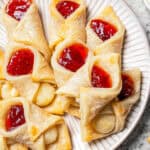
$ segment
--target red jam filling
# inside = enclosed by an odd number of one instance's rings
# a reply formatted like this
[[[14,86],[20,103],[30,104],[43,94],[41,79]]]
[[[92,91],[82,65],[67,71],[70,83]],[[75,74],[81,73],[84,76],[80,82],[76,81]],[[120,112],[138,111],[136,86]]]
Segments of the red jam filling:
[[[6,13],[15,19],[19,21],[20,21],[22,17],[23,17],[27,10],[30,6],[32,2],[31,0],[9,0],[9,1],[6,7]]]
[[[119,100],[122,100],[131,96],[134,92],[134,83],[131,77],[125,74],[122,74],[122,89],[119,95],[118,96]]]
[[[79,4],[75,2],[71,1],[60,1],[56,6],[56,7],[59,12],[65,19],[73,13],[79,6]]]
[[[9,62],[7,66],[7,70],[8,74],[15,76],[20,75],[25,75],[31,73],[33,68],[34,59],[34,55],[31,50],[27,49],[21,49],[19,50],[12,55]]]
[[[5,122],[7,132],[8,131],[13,130],[15,128],[25,123],[24,110],[22,105],[15,105],[11,107],[7,114]]]
[[[73,72],[76,72],[84,63],[85,65],[86,58],[88,54],[88,49],[86,47],[79,43],[75,43],[77,44],[74,44],[64,49],[61,54],[59,60],[58,58],[58,63],[65,68]]]
[[[111,38],[117,31],[117,29],[112,25],[107,22],[97,19],[96,20],[92,20],[90,25],[91,27],[98,36],[102,41],[105,41]]]
[[[111,88],[112,86],[112,81],[110,76],[104,69],[100,67],[95,65],[96,66],[93,66],[92,70],[91,79],[91,83],[93,87],[100,88]]]

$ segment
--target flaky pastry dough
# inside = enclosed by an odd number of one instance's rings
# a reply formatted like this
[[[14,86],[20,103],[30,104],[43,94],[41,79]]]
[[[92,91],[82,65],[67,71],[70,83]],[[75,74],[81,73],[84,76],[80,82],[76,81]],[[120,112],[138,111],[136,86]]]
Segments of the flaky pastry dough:
[[[85,32],[86,14],[86,6],[84,0],[70,0],[75,2],[81,5],[76,9],[70,16],[65,19],[57,10],[56,8],[56,4],[62,0],[52,0],[49,6],[50,8],[50,15],[49,32],[49,45],[50,49],[54,49],[55,46],[60,42],[67,38],[70,38],[75,40],[79,39],[84,42],[85,42],[85,37],[86,33]]]
[[[13,18],[6,13],[5,8],[7,4],[6,4],[2,10],[1,17],[2,23],[6,29],[7,30],[8,38],[8,42],[10,42],[14,41],[18,43],[21,43],[35,47],[47,60],[49,60],[51,53],[49,49],[48,44],[46,41],[42,27],[42,25],[38,11],[38,9],[36,5],[33,1],[30,7],[29,7],[27,11],[20,21],[18,21]]]
[[[81,92],[80,102],[81,122],[81,131],[82,139],[89,142],[96,139],[100,139],[120,131],[123,129],[126,123],[126,119],[135,103],[138,101],[140,94],[141,73],[138,69],[137,69],[130,69],[132,70],[124,71],[123,74],[126,74],[131,77],[134,82],[134,93],[130,96],[129,97],[122,100],[120,100],[117,98],[102,109],[98,109],[98,105],[102,103],[104,99],[100,99],[96,101],[94,100],[89,99],[87,95],[87,92],[89,92],[87,88],[82,89]],[[104,96],[107,97],[107,95]],[[94,110],[97,109],[97,111]],[[103,95],[102,93],[101,96]]]
[[[3,113],[1,113],[0,118],[0,134],[5,138],[9,139],[9,141],[14,141],[18,143],[21,143],[34,150],[45,150],[49,147],[53,146],[54,145],[56,149],[57,150],[62,146],[65,149],[71,149],[71,144],[69,135],[68,130],[62,118],[58,116],[52,115],[34,105],[29,103],[26,99],[19,97],[17,98],[12,98],[8,100],[4,100],[0,102],[1,109],[2,107],[3,109]],[[23,106],[24,110],[25,121],[26,121],[23,125],[19,126],[14,129],[10,131],[7,131],[5,127],[5,120],[7,112],[10,108],[11,106],[15,105],[19,105],[21,104]]]
[[[91,19],[88,23],[86,28],[87,36],[87,44],[88,46],[94,53],[96,55],[103,53],[110,52],[114,52],[121,53],[121,51],[123,44],[124,36],[125,32],[125,28],[120,19],[115,12],[111,6],[107,6],[97,16]],[[113,25],[117,28],[117,33],[114,35],[109,39],[105,41],[102,41],[98,36],[93,30],[90,26],[91,20],[93,20],[94,19],[100,19],[109,23]]]

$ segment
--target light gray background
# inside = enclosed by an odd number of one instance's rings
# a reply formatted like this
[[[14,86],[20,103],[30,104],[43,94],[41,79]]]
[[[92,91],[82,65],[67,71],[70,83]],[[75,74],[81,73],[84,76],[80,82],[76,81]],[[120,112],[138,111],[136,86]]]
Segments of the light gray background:
[[[147,139],[148,135],[150,138],[150,99],[149,102],[145,111],[139,123],[132,133],[131,134],[127,139],[118,149],[119,150],[150,150],[150,144],[148,144]],[[150,43],[150,12],[145,6],[143,0],[125,0],[129,6],[134,12],[140,21],[143,26],[148,37]]]

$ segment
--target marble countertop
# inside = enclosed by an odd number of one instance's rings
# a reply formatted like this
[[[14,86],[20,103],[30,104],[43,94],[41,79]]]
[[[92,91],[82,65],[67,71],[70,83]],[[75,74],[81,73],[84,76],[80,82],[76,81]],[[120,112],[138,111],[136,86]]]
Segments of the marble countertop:
[[[147,137],[150,137],[150,99],[149,102],[145,111],[138,125],[137,126],[127,139],[118,149],[119,150],[150,150],[150,144],[148,144],[147,139]],[[148,11],[144,4],[143,0],[125,0],[128,4],[130,7],[134,12],[140,21],[143,26],[148,37],[150,43],[150,11]]]

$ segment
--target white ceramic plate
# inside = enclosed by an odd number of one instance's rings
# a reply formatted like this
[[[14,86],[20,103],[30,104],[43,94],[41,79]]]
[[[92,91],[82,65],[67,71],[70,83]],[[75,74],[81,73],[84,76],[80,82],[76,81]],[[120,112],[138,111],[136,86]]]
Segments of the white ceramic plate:
[[[118,16],[120,17],[126,28],[126,34],[124,47],[123,54],[123,67],[124,69],[136,67],[140,68],[142,72],[143,78],[142,82],[141,95],[139,103],[135,106],[132,112],[127,121],[127,124],[125,129],[121,132],[117,134],[111,136],[105,139],[100,141],[100,140],[95,141],[90,144],[81,142],[80,133],[79,120],[74,118],[70,116],[66,116],[66,121],[68,125],[70,130],[73,143],[73,149],[76,150],[111,150],[117,148],[128,136],[133,130],[137,124],[144,111],[145,107],[147,103],[150,89],[150,55],[148,42],[145,33],[134,14],[123,0],[85,0],[87,1],[88,11],[88,19],[92,17],[101,10],[104,6],[108,5],[112,5],[115,10],[116,11]],[[39,7],[44,24],[45,30],[47,29],[48,25],[47,26],[48,14],[48,4],[51,0],[36,0],[37,3]],[[5,30],[0,25],[0,46],[4,47],[6,43],[6,39]],[[0,0],[0,5],[2,5],[3,1],[4,0]]]

